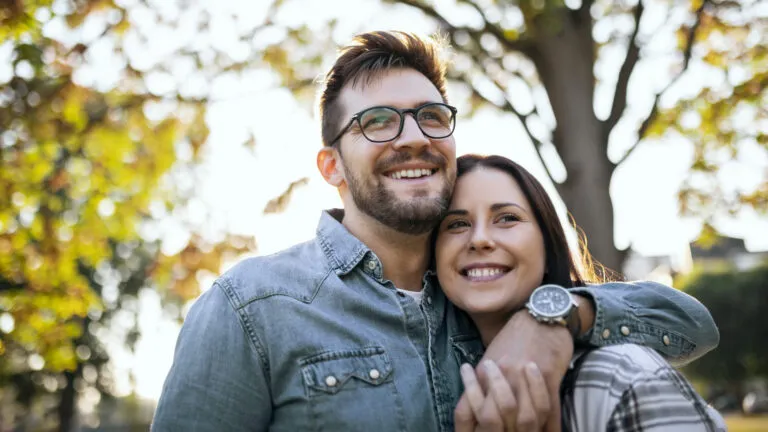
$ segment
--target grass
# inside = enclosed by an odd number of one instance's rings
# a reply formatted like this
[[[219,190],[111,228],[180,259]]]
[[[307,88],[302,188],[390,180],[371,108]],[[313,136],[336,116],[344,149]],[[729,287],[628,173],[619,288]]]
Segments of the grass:
[[[764,432],[768,431],[768,417],[767,415],[752,417],[743,417],[739,415],[730,415],[725,417],[729,432]]]

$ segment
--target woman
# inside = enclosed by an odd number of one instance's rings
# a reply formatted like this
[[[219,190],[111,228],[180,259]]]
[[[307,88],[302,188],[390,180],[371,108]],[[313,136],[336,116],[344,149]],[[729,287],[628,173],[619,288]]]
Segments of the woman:
[[[485,346],[489,344],[514,312],[524,307],[534,289],[544,284],[556,284],[566,288],[583,285],[594,280],[588,253],[585,248],[581,268],[569,249],[564,232],[551,201],[540,183],[522,167],[504,157],[467,155],[458,159],[457,182],[448,214],[438,228],[435,251],[435,264],[440,283],[447,297],[474,320]],[[707,406],[684,378],[651,349],[630,344],[577,352],[574,357],[574,369],[565,377],[561,391],[563,426],[566,430],[590,432],[604,430],[716,430],[724,427],[719,414]],[[476,383],[470,380],[464,384],[477,390]]]

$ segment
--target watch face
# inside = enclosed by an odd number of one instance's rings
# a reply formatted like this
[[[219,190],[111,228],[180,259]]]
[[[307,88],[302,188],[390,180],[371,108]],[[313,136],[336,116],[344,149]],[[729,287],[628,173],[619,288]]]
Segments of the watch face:
[[[536,290],[531,298],[530,302],[534,310],[541,315],[549,317],[560,317],[564,315],[570,310],[572,306],[570,294],[562,287],[555,285],[546,285]]]

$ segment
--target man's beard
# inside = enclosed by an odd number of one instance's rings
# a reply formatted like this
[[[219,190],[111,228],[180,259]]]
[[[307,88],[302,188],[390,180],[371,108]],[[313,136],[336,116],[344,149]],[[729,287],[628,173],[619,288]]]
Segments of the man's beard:
[[[416,196],[407,200],[400,199],[379,180],[374,174],[366,178],[362,178],[346,166],[345,170],[347,183],[354,202],[361,211],[384,225],[404,234],[419,235],[428,233],[442,220],[449,206],[454,180],[447,176],[444,186],[437,197],[428,197],[426,191],[420,196]],[[430,155],[425,158],[418,158],[422,161],[437,162],[440,169],[433,175],[446,175],[446,166],[445,159],[438,156]],[[402,157],[396,156],[395,160],[383,165],[393,166],[397,164],[407,162]],[[383,172],[387,169],[377,169],[373,172]]]

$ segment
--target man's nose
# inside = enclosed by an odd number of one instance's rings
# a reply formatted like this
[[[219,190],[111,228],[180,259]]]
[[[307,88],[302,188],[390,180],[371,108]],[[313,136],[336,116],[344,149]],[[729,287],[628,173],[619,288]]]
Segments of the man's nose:
[[[403,129],[400,135],[393,143],[393,148],[400,150],[412,149],[414,150],[421,151],[426,146],[430,145],[430,140],[420,129],[413,115],[405,114]]]

